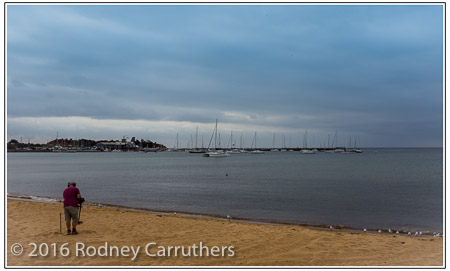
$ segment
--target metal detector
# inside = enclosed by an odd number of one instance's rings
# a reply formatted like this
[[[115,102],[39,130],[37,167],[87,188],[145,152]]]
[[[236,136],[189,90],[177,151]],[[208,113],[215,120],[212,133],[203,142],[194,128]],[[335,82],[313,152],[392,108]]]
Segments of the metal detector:
[[[81,218],[82,203],[86,200],[83,198],[81,198],[77,200],[78,204],[79,212],[79,219],[77,224],[79,225],[83,223],[84,222],[80,220]]]

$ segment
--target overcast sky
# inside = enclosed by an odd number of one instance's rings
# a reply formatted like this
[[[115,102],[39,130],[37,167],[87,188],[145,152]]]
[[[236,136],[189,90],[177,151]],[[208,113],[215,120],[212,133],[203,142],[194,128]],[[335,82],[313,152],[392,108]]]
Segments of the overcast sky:
[[[349,136],[358,138],[360,147],[410,147],[443,146],[443,6],[435,5],[207,5],[9,5],[7,10],[7,138],[45,142],[60,137],[100,139],[119,139],[125,136],[155,140],[172,148],[178,132],[180,145],[184,147],[199,127],[199,143],[202,135],[207,145],[217,118],[223,144],[227,141],[232,130],[238,143],[242,133],[245,145],[250,145],[256,130],[258,146],[272,146],[274,132],[277,146],[282,146],[282,133],[288,146],[302,146],[304,132],[308,129],[308,145],[327,145],[328,137],[338,131],[339,145],[348,144]]]

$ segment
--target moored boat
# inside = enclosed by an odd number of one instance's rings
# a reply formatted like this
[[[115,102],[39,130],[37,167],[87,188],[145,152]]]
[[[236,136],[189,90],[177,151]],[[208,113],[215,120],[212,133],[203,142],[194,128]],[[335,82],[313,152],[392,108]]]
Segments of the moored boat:
[[[212,157],[216,158],[227,157],[231,156],[229,154],[221,150],[217,150],[216,146],[217,144],[217,120],[216,118],[216,123],[214,131],[214,141],[215,139],[214,149],[213,151],[209,151],[203,154],[203,157]],[[209,149],[209,146],[208,147]]]

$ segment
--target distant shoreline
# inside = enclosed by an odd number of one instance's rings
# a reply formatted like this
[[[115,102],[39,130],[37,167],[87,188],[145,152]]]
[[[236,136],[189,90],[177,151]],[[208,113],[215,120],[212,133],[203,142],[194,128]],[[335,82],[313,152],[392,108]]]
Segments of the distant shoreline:
[[[8,149],[6,153],[79,153],[77,152],[84,153],[108,153],[112,151],[90,150],[80,150],[60,151],[56,152],[51,150],[16,150]],[[365,147],[359,149],[364,150],[381,150],[386,149],[384,150],[401,149],[443,149],[443,147]],[[346,150],[346,147],[338,148],[286,148],[287,151],[301,152],[299,151],[303,150],[311,150],[315,149],[319,152],[332,151],[337,149],[341,149]],[[152,151],[146,151],[138,150],[134,151],[130,150],[126,151],[118,151],[124,153],[141,153],[164,152],[186,152],[191,149],[186,148],[182,148],[177,151],[158,150]],[[266,152],[270,152],[273,148],[258,148],[258,149]],[[225,151],[230,149],[228,148],[217,148],[217,150],[223,150]],[[244,150],[249,151],[253,150],[253,148],[243,148]]]

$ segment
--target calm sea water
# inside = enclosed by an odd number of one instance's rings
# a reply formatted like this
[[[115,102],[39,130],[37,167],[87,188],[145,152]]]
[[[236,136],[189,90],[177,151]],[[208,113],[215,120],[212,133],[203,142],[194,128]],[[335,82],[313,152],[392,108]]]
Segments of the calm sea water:
[[[198,154],[174,152],[148,153],[7,153],[7,193],[12,194],[61,198],[68,181],[73,180],[77,182],[82,194],[87,201],[159,210],[187,212],[261,220],[319,225],[342,225],[358,228],[390,228],[402,230],[443,231],[443,149],[367,149],[361,154],[318,153],[313,155],[303,155],[298,152],[267,152],[261,155],[247,154],[235,154],[227,158],[206,158]]]

